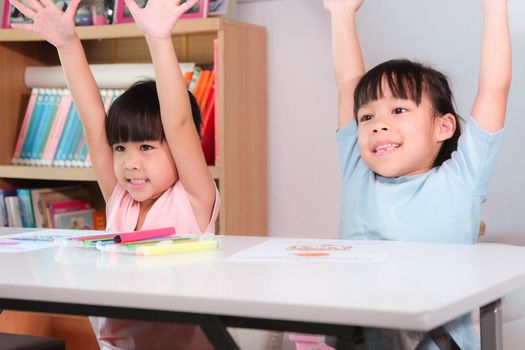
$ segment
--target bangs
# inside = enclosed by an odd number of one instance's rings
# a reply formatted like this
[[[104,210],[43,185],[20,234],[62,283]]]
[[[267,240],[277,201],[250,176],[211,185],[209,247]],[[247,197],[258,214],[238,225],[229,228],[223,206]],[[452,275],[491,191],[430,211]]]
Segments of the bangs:
[[[106,132],[108,143],[112,146],[119,143],[149,141],[157,141],[165,139],[160,113],[160,109],[155,84],[156,83],[148,81],[140,85],[136,85],[117,98],[110,108],[106,120]]]
[[[370,102],[383,98],[385,94],[383,90],[387,87],[395,98],[413,100],[418,106],[421,102],[424,83],[424,70],[421,64],[416,63],[406,60],[392,60],[383,63],[373,68],[364,75],[359,82],[356,88],[354,96],[354,115],[356,116],[360,107]]]

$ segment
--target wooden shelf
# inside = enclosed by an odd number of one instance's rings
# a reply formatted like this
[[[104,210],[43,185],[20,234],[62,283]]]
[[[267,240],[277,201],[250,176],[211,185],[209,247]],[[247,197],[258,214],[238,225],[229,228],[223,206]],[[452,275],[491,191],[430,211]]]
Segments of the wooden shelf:
[[[143,33],[138,28],[135,23],[127,23],[123,24],[119,24],[95,26],[80,26],[76,28],[77,33],[81,40],[94,40],[99,39],[126,38],[143,37]],[[191,34],[215,32],[222,28],[224,20],[218,16],[213,18],[197,19],[189,19],[179,21],[173,31],[173,35],[187,35]],[[0,42],[44,41],[41,37],[36,34],[22,30],[10,29],[0,29]]]
[[[216,18],[181,20],[173,30],[174,47],[181,61],[194,62],[199,65],[208,64],[218,58],[216,68],[218,76],[217,92],[216,139],[217,155],[221,166],[209,168],[220,190],[221,202],[217,233],[237,235],[267,235],[267,143],[266,30],[261,26]],[[47,181],[84,182],[96,190],[96,178],[92,169],[20,166],[10,164],[31,91],[24,83],[24,73],[27,66],[55,66],[61,64],[55,48],[34,34],[14,29],[0,29],[0,104],[2,108],[2,126],[0,130],[0,186],[11,187],[34,187]],[[93,64],[132,63],[151,63],[149,51],[143,35],[134,23],[112,25],[77,27],[77,32],[81,40],[89,62]],[[102,201],[98,209],[104,209]],[[218,50],[213,49],[216,41]]]
[[[67,168],[55,167],[33,166],[5,165],[0,165],[0,178],[28,179],[49,180],[76,181],[96,181],[96,177],[92,168]],[[214,179],[219,179],[219,168],[211,165],[209,168]]]

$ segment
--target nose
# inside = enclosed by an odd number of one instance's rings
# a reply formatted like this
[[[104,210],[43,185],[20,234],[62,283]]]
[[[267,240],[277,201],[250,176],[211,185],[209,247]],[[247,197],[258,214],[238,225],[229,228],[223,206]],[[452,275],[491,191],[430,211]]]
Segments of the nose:
[[[135,153],[136,152],[125,152],[127,153],[124,160],[124,168],[127,170],[136,170],[140,169],[140,163],[138,157]]]
[[[389,129],[389,127],[383,124],[381,125],[375,125],[372,130],[373,133],[379,133],[381,131],[388,131]]]

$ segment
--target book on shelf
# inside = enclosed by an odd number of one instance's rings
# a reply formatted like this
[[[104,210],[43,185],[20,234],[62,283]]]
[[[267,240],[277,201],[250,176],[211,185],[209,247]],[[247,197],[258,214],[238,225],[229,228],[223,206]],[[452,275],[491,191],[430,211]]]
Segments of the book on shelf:
[[[69,201],[52,203],[49,205],[50,221],[52,223],[52,227],[57,228],[61,228],[57,225],[56,216],[58,214],[62,214],[70,212],[83,211],[81,210],[91,209],[91,205],[88,201],[84,200],[71,200]]]
[[[200,66],[196,66],[191,77],[187,76],[184,80],[188,82],[188,90],[194,94],[196,100],[200,110],[202,123],[201,128],[201,144],[207,165],[214,165],[216,160],[215,145],[215,134],[214,130],[215,118],[214,114],[215,96],[215,90],[216,72],[214,69],[210,70],[204,69]]]
[[[19,199],[17,195],[12,196],[8,196],[4,198],[7,215],[7,222],[9,227],[23,227],[22,217],[20,207]]]
[[[54,215],[54,228],[63,229],[73,229],[94,230],[95,228],[94,215],[95,209],[92,208],[88,209],[66,212],[62,213],[58,213]]]
[[[30,84],[44,83],[52,87],[36,87],[32,88],[12,157],[12,163],[18,165],[28,165],[70,167],[91,167],[86,140],[77,110],[68,90],[63,88],[55,88],[62,83],[62,78],[57,78],[56,74],[63,76],[62,70],[54,66],[49,68],[49,76],[45,75],[44,67],[27,67],[25,81]],[[199,66],[191,63],[181,63],[180,68],[183,73],[188,88],[194,95],[201,111],[203,121],[202,130],[210,130],[211,124],[216,122],[214,118],[206,118],[210,113],[217,110],[212,106],[217,100],[211,96],[215,94],[216,76],[216,71],[213,64]],[[123,93],[124,89],[112,88],[104,88],[100,90],[101,99],[107,112],[115,99]],[[133,75],[143,73],[147,76],[151,73],[152,65],[148,64],[118,64],[115,69],[119,72],[129,67],[133,71]],[[107,75],[110,70],[110,65],[93,65],[92,67],[101,82],[107,80],[105,84],[113,84]],[[215,143],[215,135],[208,134],[203,146],[203,151],[209,152],[214,150],[204,144],[211,142]],[[215,154],[210,154],[206,156],[208,165],[213,165],[217,158]],[[129,82],[129,76],[123,74],[118,79],[120,83]],[[212,69],[202,69],[208,66]]]
[[[81,200],[85,201],[90,202],[90,197],[88,189],[84,187],[80,186],[73,186],[69,187],[54,188],[50,191],[41,193],[39,197],[39,203],[38,208],[43,218],[43,227],[53,227],[53,221],[51,215],[51,205],[55,203],[61,202],[65,202],[75,200]]]
[[[203,125],[201,133],[201,145],[207,164],[211,165],[215,164],[216,153],[215,148],[215,117],[214,119],[215,109],[214,104],[215,96],[212,96],[208,107],[205,111],[203,118]]]
[[[8,226],[8,215],[5,198],[12,196],[17,196],[17,193],[15,188],[0,188],[0,226],[3,227]]]
[[[82,218],[75,221],[78,224],[85,222],[84,228],[89,227],[89,229],[104,230],[106,223],[105,213],[97,210],[91,206],[89,191],[86,187],[80,186],[64,186],[53,188],[0,188],[0,227],[8,226],[15,227],[62,228],[70,228],[76,224],[71,222],[75,217]],[[90,216],[87,216],[86,212],[90,212]]]
[[[22,226],[31,228],[36,227],[33,210],[31,194],[31,189],[19,188],[16,189],[19,202],[22,222]]]

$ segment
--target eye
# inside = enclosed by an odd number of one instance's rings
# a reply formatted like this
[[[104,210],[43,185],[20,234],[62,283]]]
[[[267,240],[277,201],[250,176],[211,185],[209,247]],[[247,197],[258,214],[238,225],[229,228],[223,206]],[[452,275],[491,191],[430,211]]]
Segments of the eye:
[[[363,122],[371,120],[373,117],[373,116],[369,114],[364,114],[366,115],[362,115],[359,119],[360,122]]]
[[[125,151],[125,147],[121,145],[114,145],[113,150],[116,152],[121,152]]]
[[[394,115],[395,114],[400,114],[404,113],[408,111],[406,108],[400,107],[398,107],[393,110]]]
[[[140,146],[140,150],[143,151],[147,151],[153,149],[154,147],[148,144],[143,144]]]

